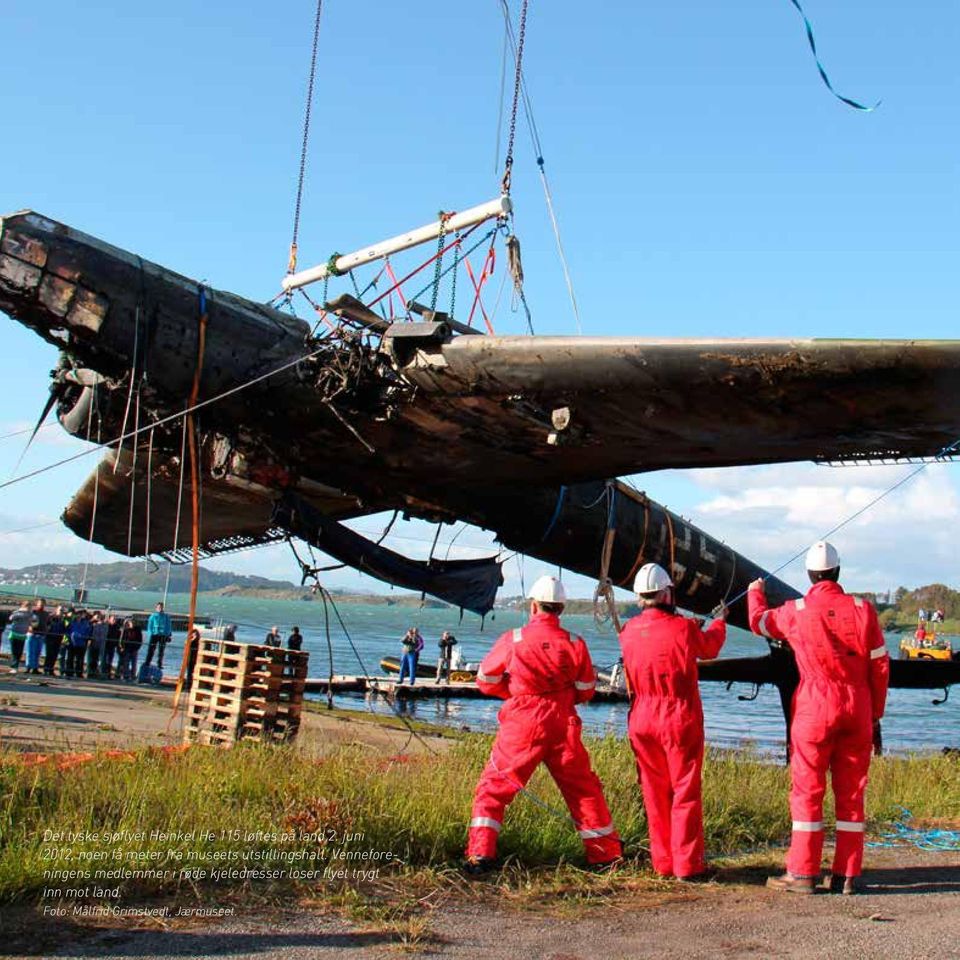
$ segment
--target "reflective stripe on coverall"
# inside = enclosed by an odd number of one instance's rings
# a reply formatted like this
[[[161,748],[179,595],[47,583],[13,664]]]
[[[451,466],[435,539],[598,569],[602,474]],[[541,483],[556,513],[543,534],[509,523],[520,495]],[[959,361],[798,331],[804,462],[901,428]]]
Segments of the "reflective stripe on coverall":
[[[862,872],[864,841],[864,798],[872,749],[872,722],[883,716],[889,677],[889,658],[875,611],[870,603],[846,594],[840,585],[828,580],[814,584],[803,599],[788,602],[775,609],[768,608],[762,588],[752,588],[748,593],[750,629],[770,639],[786,641],[795,654],[800,680],[792,705],[791,748],[791,790],[792,840],[785,867],[794,876],[813,877],[820,872],[824,836],[822,810],[828,768],[831,774],[836,810],[836,849],[832,870],[835,876],[856,877]]]
[[[653,607],[628,621],[620,636],[625,672],[633,695],[628,722],[629,740],[636,756],[639,780],[647,816],[653,869],[661,875],[692,876],[705,870],[702,812],[701,773],[704,749],[703,715],[698,686],[697,660],[716,657],[726,636],[726,622],[717,619],[703,632],[697,621]]]
[[[601,784],[591,767],[589,757],[581,739],[581,721],[574,706],[592,698],[597,678],[585,642],[562,628],[557,615],[540,612],[532,617],[527,626],[502,634],[480,666],[476,682],[482,691],[508,700],[498,713],[499,729],[489,760],[475,791],[466,855],[494,858],[505,809],[543,761],[562,794],[582,840],[589,863],[605,863],[621,856],[622,846],[603,795]]]

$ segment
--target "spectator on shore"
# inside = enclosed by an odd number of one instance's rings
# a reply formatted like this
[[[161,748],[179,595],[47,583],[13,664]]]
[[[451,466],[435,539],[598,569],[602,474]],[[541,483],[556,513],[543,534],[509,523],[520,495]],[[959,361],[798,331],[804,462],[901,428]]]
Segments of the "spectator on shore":
[[[69,628],[69,646],[66,670],[66,676],[81,679],[84,675],[84,660],[88,643],[92,636],[92,627],[87,611],[82,609],[77,612]]]
[[[292,626],[290,634],[287,639],[287,646],[290,650],[297,651],[301,651],[302,649],[303,638],[299,626]]]
[[[136,679],[138,655],[143,641],[143,633],[140,627],[131,619],[126,619],[120,635],[120,654],[119,675],[124,682],[132,682]]]
[[[38,598],[35,602],[33,610],[33,617],[34,633],[39,639],[41,643],[41,648],[47,632],[50,617],[50,613],[46,608],[44,598]]]
[[[171,638],[172,632],[172,626],[170,617],[164,610],[163,602],[157,602],[155,611],[148,620],[146,630],[149,640],[148,650],[144,665],[150,666],[155,652],[157,652],[157,666],[162,672],[165,649]]]
[[[31,623],[27,629],[26,644],[26,673],[37,675],[40,673],[39,665],[41,652],[43,647],[44,637],[35,624]]]
[[[91,635],[88,647],[87,658],[87,670],[88,678],[92,679],[100,677],[100,665],[104,656],[108,627],[103,613],[97,610],[93,615],[91,622]]]
[[[67,665],[70,646],[70,628],[76,617],[76,609],[71,605],[66,610],[63,617],[64,629],[64,638],[61,644],[59,655],[59,670],[61,678],[67,676]]]
[[[53,676],[58,657],[60,653],[67,627],[63,606],[57,606],[47,623],[45,642],[44,673],[49,676]],[[64,672],[61,666],[61,677]]]
[[[101,676],[106,679],[119,678],[119,659],[118,657],[118,670],[114,673],[113,665],[121,634],[121,625],[116,615],[111,614],[107,620],[107,632],[100,667]]]
[[[238,627],[236,624],[230,624],[223,628],[222,641],[226,643],[236,643],[236,635]]]
[[[23,601],[17,610],[12,613],[9,620],[11,655],[11,664],[10,673],[18,673],[20,663],[23,657],[28,631],[34,620],[27,601]]]
[[[398,685],[403,683],[406,675],[409,675],[410,685],[415,685],[416,675],[419,655],[424,645],[424,640],[418,628],[410,627],[402,639],[403,652],[398,681]]]
[[[264,645],[272,647],[282,647],[282,638],[278,626],[274,625],[266,635],[264,641]]]
[[[449,683],[450,678],[451,660],[454,647],[458,642],[455,637],[448,631],[444,631],[438,641],[439,653],[435,682],[439,683],[442,681]]]

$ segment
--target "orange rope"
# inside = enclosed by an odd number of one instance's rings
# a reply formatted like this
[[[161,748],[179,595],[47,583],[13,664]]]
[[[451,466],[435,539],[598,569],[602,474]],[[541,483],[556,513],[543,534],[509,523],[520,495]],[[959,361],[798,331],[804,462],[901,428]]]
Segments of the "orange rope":
[[[0,760],[0,764],[27,768],[53,764],[61,771],[96,760],[136,760],[144,751],[121,750],[113,749],[99,752],[65,753],[50,754],[31,752],[25,752],[6,757]],[[171,756],[188,750],[188,744],[157,747],[148,747],[145,753]]]
[[[635,561],[627,575],[618,584],[622,586],[632,587],[631,583],[643,561],[648,534],[649,518],[649,503],[646,498],[641,501],[644,509],[644,525],[642,542]]]
[[[670,512],[665,508],[663,508],[668,527],[670,543],[669,542],[670,552],[670,568],[669,572],[672,580],[675,576],[674,570],[675,560],[675,540],[673,526]]]
[[[192,412],[187,415],[187,423],[191,473],[192,529],[192,560],[191,583],[187,636],[174,697],[173,714],[177,712],[190,653],[190,636],[194,628],[199,578],[200,505],[199,500],[199,468],[195,417]],[[205,294],[201,286],[200,293],[201,310],[199,320],[197,360],[188,406],[192,409],[198,402],[205,348],[206,330],[208,319]]]

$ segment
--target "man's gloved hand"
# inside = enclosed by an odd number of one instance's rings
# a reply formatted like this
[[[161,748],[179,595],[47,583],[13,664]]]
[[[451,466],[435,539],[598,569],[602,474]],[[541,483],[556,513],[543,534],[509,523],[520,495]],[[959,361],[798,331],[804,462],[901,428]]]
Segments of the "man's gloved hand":
[[[711,616],[715,619],[721,619],[726,620],[728,613],[728,607],[723,601],[712,610]]]
[[[761,593],[765,593],[764,584],[764,578],[757,578],[749,584],[748,590],[759,589]]]

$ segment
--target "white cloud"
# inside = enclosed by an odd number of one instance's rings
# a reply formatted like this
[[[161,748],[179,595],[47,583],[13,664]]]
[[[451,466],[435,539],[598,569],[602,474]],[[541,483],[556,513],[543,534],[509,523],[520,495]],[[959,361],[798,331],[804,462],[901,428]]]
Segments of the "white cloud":
[[[939,581],[956,584],[959,579],[955,532],[960,522],[960,500],[952,465],[931,465],[897,489],[874,501],[917,468],[908,466],[833,469],[807,463],[726,470],[692,471],[691,478],[707,496],[693,511],[704,527],[743,553],[772,570],[843,522],[843,528],[830,535],[843,556],[844,582],[851,588],[874,589]],[[796,562],[784,571],[784,578],[802,586],[802,566]]]

